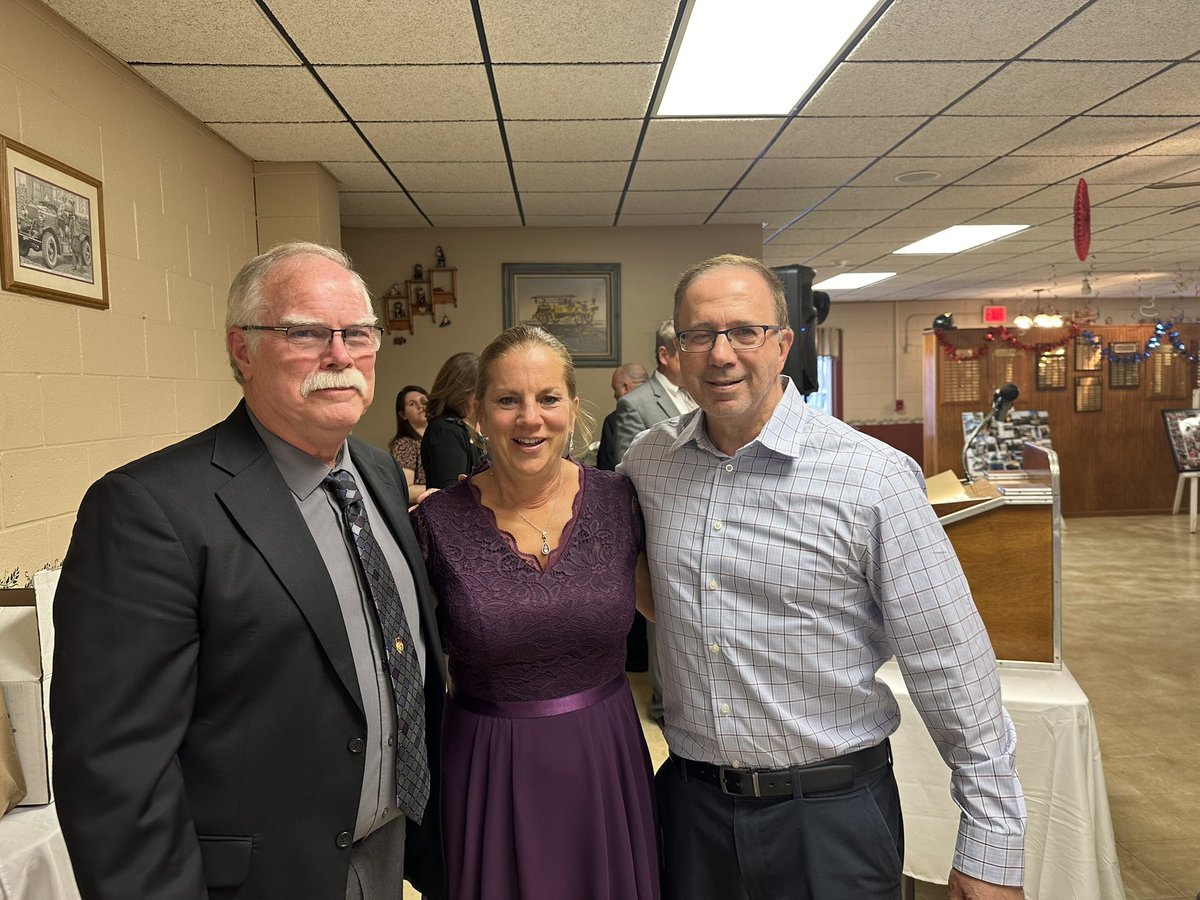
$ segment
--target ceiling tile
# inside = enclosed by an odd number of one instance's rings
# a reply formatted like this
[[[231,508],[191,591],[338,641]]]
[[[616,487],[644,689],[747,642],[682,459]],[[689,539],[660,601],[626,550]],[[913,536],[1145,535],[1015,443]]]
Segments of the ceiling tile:
[[[1097,0],[1059,30],[1032,49],[1029,56],[1046,59],[1091,60],[1174,60],[1193,54],[1198,49],[1193,28],[1170,28],[1167,23],[1180,23],[1195,20],[1196,8],[1194,0],[1137,0],[1136,4],[1125,0]]]
[[[505,118],[540,120],[554,119],[631,118],[642,119],[648,106],[658,67],[651,65],[558,65],[552,66],[496,66],[494,73],[501,108]]]
[[[761,152],[785,120],[781,118],[761,118],[757,119],[651,119],[639,156],[640,160],[670,160],[754,158]]]
[[[343,212],[341,222],[343,228],[423,228],[428,226],[424,219],[414,212],[412,215],[373,216],[359,215],[347,215]]]
[[[1164,139],[1139,151],[1144,155],[1167,155],[1200,156],[1200,124],[1179,134]]]
[[[652,214],[628,214],[622,211],[619,224],[626,226],[697,226],[702,224],[707,213]]]
[[[249,124],[245,123],[211,124],[211,128],[252,159],[267,161],[366,161],[375,158],[348,122],[330,122],[325,123]]]
[[[135,71],[204,122],[300,122],[339,121],[344,118],[306,70],[298,66],[280,68],[192,65],[180,66],[138,65]]]
[[[641,120],[626,120],[526,121],[506,120],[506,130],[513,161],[599,161],[628,160],[634,150],[641,127]]]
[[[1106,157],[1065,156],[1061,157],[1008,157],[997,160],[958,181],[962,185],[1019,185],[1042,186],[1076,176],[1105,161]]]
[[[1106,115],[1135,115],[1200,116],[1200,62],[1184,62],[1098,107],[1093,112]]]
[[[620,191],[624,185],[629,165],[624,162],[521,162],[513,164],[520,191]]]
[[[936,114],[995,70],[997,66],[992,63],[845,63],[837,67],[828,82],[821,88],[803,110],[807,116],[883,116],[887,115],[924,116]]]
[[[699,214],[701,219],[714,209],[726,194],[725,190],[642,191],[632,190],[627,193],[622,208],[622,221],[628,215],[685,214]]]
[[[781,188],[835,187],[847,182],[873,162],[873,158],[841,158],[837,159],[762,159],[755,166],[739,187],[768,189]]]
[[[814,228],[830,228],[847,227],[868,228],[884,220],[890,213],[886,211],[870,210],[830,210],[818,209],[805,215],[801,221]]]
[[[953,107],[951,111],[953,115],[1062,115],[1066,116],[1078,114],[1105,101],[1160,69],[1161,65],[1152,63],[1033,62],[1020,61],[1009,65]]]
[[[879,160],[854,180],[854,187],[878,186],[882,187],[899,185],[895,178],[911,172],[937,172],[939,177],[931,183],[934,187],[951,183],[984,166],[992,161],[992,157],[947,157],[934,158],[920,157],[890,157]]]
[[[598,227],[611,226],[613,221],[611,216],[595,215],[550,215],[530,216],[526,215],[526,224],[532,227]]]
[[[268,0],[272,11],[309,60],[315,64],[340,63],[430,63],[483,62],[470,5],[466,3],[387,3],[376,0],[339,0],[335,8],[308,0]]]
[[[391,163],[393,169],[410,191],[419,192],[500,192],[511,191],[512,184],[507,165],[500,162],[448,163],[411,163],[396,161]]]
[[[1016,155],[1033,155],[1062,156],[1076,154],[1093,156],[1126,154],[1195,125],[1194,118],[1085,116],[1073,119],[1015,151]]]
[[[493,121],[479,122],[362,123],[362,130],[385,159],[439,162],[451,161],[489,162],[506,161],[498,125]]]
[[[299,61],[275,29],[254,5],[240,0],[145,0],[134,5],[125,0],[47,0],[46,4],[118,58],[127,62],[296,65]]]
[[[1175,180],[1200,180],[1200,158],[1133,155],[1112,161],[1089,170],[1084,176],[1090,184],[1115,183],[1133,185],[1142,185]]]
[[[526,217],[549,215],[600,215],[608,217],[606,224],[612,224],[621,195],[619,191],[605,192],[540,192],[527,190],[522,192],[521,198]]]
[[[738,188],[722,206],[723,211],[789,212],[796,214],[804,210],[817,205],[828,196],[832,190],[828,188],[792,189],[756,189]]]
[[[745,159],[725,160],[659,161],[639,161],[634,170],[630,188],[640,190],[730,189],[746,170],[752,160]]]
[[[401,192],[341,192],[339,196],[340,208],[344,214],[355,216],[385,216],[402,215],[414,212],[413,203]]]
[[[979,7],[956,0],[905,0],[893,4],[875,25],[851,56],[851,60],[935,60],[1006,59],[1017,55],[1072,13],[1079,4],[1079,0],[1006,0],[1002,8],[994,8],[986,15]]]
[[[988,210],[1002,207],[1031,193],[1034,189],[1027,185],[1016,185],[1012,186],[992,185],[976,187],[956,185],[946,187],[925,199],[919,206],[924,209],[941,209],[956,210],[977,215],[982,210]]]
[[[452,215],[499,215],[518,216],[518,211],[515,198],[511,191],[505,192],[430,192],[414,193],[414,199],[430,218]]]
[[[318,72],[352,117],[359,121],[441,121],[494,119],[494,108],[485,71],[482,65],[441,66],[381,65],[366,67],[320,66]]]
[[[1064,121],[1063,116],[998,116],[994,117],[946,115],[937,117],[898,148],[894,155],[904,157],[970,156],[996,156],[1005,154],[1044,133]]]
[[[323,165],[339,183],[339,191],[366,191],[399,190],[397,183],[384,166],[375,159],[368,162],[327,162]]]
[[[516,215],[496,215],[492,216],[486,215],[468,214],[470,215],[440,215],[435,221],[436,227],[518,227],[522,225],[520,217]]]
[[[878,116],[868,117],[848,116],[814,117],[806,114],[795,118],[767,154],[768,158],[857,157],[881,155],[897,144],[928,120],[925,116]]]
[[[862,232],[862,228],[844,227],[814,227],[806,219],[802,219],[793,226],[773,237],[766,235],[772,244],[820,244],[828,246],[850,239]]]
[[[492,60],[498,63],[527,62],[659,62],[663,60],[678,8],[677,0],[591,0],[583,4],[575,0],[480,0],[479,4]]]
[[[827,210],[883,210],[892,211],[910,206],[919,202],[930,195],[937,188],[933,186],[914,187],[894,185],[889,186],[841,188],[821,204],[819,208]]]

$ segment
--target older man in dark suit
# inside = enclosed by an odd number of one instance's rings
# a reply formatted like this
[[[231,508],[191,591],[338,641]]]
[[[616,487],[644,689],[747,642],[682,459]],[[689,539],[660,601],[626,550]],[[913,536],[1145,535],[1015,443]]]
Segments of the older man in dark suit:
[[[86,898],[399,897],[405,875],[425,892],[440,897],[442,861],[437,819],[438,740],[445,681],[428,585],[408,516],[405,477],[388,454],[347,436],[373,398],[375,356],[381,340],[368,292],[341,252],[313,244],[289,244],[251,260],[233,281],[227,311],[227,349],[245,401],[215,427],[103,476],[84,497],[55,599],[57,641],[51,707],[55,736],[54,774],[59,814],[81,894]]]

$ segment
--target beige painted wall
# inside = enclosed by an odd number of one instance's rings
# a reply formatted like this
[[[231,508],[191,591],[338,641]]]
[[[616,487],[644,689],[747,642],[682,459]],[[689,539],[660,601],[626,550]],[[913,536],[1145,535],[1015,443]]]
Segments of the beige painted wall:
[[[0,0],[0,132],[103,181],[110,310],[103,311],[15,294],[0,294],[0,570],[29,572],[64,555],[79,500],[89,484],[108,470],[203,428],[224,416],[240,396],[222,349],[225,299],[232,274],[257,251],[251,162],[45,8],[29,0]]]
[[[753,225],[670,228],[543,228],[392,230],[343,229],[343,245],[377,296],[394,282],[412,278],[413,265],[432,266],[436,244],[444,248],[448,265],[458,268],[459,307],[439,306],[439,318],[446,312],[453,325],[441,329],[427,316],[414,322],[415,335],[400,331],[407,343],[395,347],[387,335],[377,361],[377,397],[355,434],[383,447],[395,431],[394,394],[408,382],[430,387],[442,362],[455,352],[481,350],[503,327],[501,265],[506,262],[617,262],[621,264],[621,349],[623,361],[638,361],[653,368],[653,334],[659,323],[671,315],[672,293],[679,274],[693,263],[725,251],[761,257],[761,227]],[[610,383],[612,367],[579,369],[578,392],[598,423],[613,407]]]

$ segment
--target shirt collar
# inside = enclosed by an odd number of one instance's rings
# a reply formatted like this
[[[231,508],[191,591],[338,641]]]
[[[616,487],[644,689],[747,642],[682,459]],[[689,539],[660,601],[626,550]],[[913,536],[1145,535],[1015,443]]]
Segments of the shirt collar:
[[[801,396],[788,376],[780,375],[783,394],[766,425],[756,438],[748,443],[747,447],[757,443],[766,449],[791,458],[798,457],[803,444],[807,420],[813,413]],[[678,436],[670,446],[672,454],[692,441],[700,449],[715,455],[726,456],[712,442],[707,434],[705,413],[698,409],[695,413],[683,417],[680,424]]]
[[[670,381],[661,371],[657,370],[651,375],[663,388],[677,410],[691,411],[696,408],[696,404],[689,395],[679,386]]]
[[[321,461],[290,444],[267,429],[247,407],[247,411],[252,423],[292,493],[301,501],[305,500],[318,488],[331,469]],[[337,463],[333,469],[345,468],[357,478],[357,472],[353,470],[344,441],[338,452]]]

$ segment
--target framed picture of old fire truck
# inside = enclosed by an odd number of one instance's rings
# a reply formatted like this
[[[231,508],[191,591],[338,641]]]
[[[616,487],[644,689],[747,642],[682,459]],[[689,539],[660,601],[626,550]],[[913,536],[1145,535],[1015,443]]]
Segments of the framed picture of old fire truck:
[[[538,325],[559,338],[569,350],[577,367],[610,367],[620,364],[620,263],[503,263],[504,328],[520,324]]]

